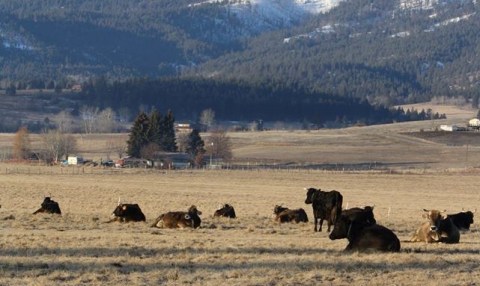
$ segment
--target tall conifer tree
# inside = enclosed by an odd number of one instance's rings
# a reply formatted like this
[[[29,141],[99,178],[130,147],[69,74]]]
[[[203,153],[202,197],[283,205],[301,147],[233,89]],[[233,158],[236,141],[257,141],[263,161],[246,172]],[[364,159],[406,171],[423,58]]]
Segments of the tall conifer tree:
[[[130,131],[129,138],[127,142],[127,152],[129,156],[136,157],[140,157],[140,153],[141,149],[149,143],[148,139],[148,135],[149,125],[150,120],[146,113],[142,111],[136,118],[132,127]]]
[[[177,148],[174,124],[175,119],[174,118],[173,112],[169,110],[163,120],[162,124],[163,128],[162,129],[162,133],[163,137],[161,146],[163,150],[170,152],[177,152],[178,148]]]

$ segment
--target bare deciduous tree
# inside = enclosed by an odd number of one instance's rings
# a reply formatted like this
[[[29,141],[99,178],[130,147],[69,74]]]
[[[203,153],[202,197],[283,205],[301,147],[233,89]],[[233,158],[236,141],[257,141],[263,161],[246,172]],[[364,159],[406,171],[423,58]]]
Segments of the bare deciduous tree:
[[[117,157],[121,159],[126,152],[127,150],[127,145],[125,140],[119,139],[113,139],[113,138],[106,141],[106,146],[109,153],[113,152],[114,153],[119,156]],[[109,154],[107,154],[107,157],[109,157]]]
[[[141,158],[152,159],[154,159],[156,155],[157,152],[161,150],[160,146],[154,143],[150,143],[145,146],[141,148],[140,152]]]
[[[55,115],[55,116],[53,120],[57,127],[57,130],[62,133],[69,133],[73,131],[74,121],[73,116],[67,111],[62,111]]]
[[[45,160],[51,160],[57,163],[62,157],[66,157],[70,154],[76,151],[77,145],[76,139],[71,135],[62,133],[57,130],[53,131],[50,131],[42,135],[42,139],[44,147],[45,153]]]
[[[22,159],[27,159],[30,151],[30,142],[28,129],[25,127],[21,127],[16,133],[14,138],[13,147],[13,154],[15,159],[24,160]]]
[[[216,130],[218,131],[213,131],[207,141],[206,148],[207,155],[211,155],[215,158],[220,158],[226,162],[230,162],[233,158],[231,141],[226,132],[222,130]]]
[[[203,110],[200,116],[200,123],[206,126],[209,128],[214,124],[215,120],[215,112],[211,109],[205,109],[207,110]]]
[[[97,122],[96,127],[97,125],[97,130],[101,133],[110,133],[115,131],[116,127],[116,115],[114,111],[109,107],[100,112],[97,117]]]
[[[83,122],[83,128],[85,133],[88,134],[92,133],[96,131],[96,123],[99,111],[99,108],[97,107],[82,106],[80,109],[80,116]]]

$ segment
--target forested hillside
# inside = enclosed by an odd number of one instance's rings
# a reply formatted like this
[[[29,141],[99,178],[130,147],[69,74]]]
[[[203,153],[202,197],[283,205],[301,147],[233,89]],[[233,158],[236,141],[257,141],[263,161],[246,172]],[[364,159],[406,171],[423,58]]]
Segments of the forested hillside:
[[[317,128],[326,127],[340,127],[355,124],[365,125],[401,121],[433,119],[438,119],[442,115],[424,111],[396,109],[370,105],[367,101],[357,98],[340,97],[288,86],[263,84],[254,86],[250,83],[230,81],[189,79],[161,79],[157,80],[139,79],[108,83],[103,77],[95,81],[85,84],[82,96],[86,104],[106,108],[112,108],[116,110],[129,109],[133,115],[142,106],[173,110],[176,118],[194,121],[198,120],[202,111],[209,109],[213,110],[217,120],[238,120],[246,122],[257,120],[270,121],[303,122],[308,129],[311,123]]]
[[[366,0],[346,1],[326,15],[317,17],[306,25],[295,29],[265,34],[251,41],[245,51],[226,55],[198,67],[192,74],[215,78],[241,78],[247,80],[272,81],[283,82],[288,85],[298,85],[335,95],[367,99],[374,104],[388,105],[427,100],[436,95],[463,96],[478,103],[480,75],[480,60],[478,56],[480,49],[480,19],[479,6],[469,3],[456,1],[428,10],[397,10],[394,1]]]
[[[263,1],[127,0],[37,0],[0,0],[0,94],[16,95],[16,90],[53,88],[60,93],[63,89],[81,85],[91,104],[137,110],[139,105],[160,105],[159,109],[170,108],[183,117],[192,118],[204,108],[215,108],[218,116],[225,119],[249,119],[261,117],[266,120],[303,120],[320,123],[334,121],[374,123],[391,121],[395,117],[382,112],[395,104],[424,101],[436,96],[461,96],[478,107],[480,72],[480,8],[475,0],[410,1],[347,0],[325,13],[301,13],[296,11],[263,10],[267,6],[254,6]],[[285,12],[287,19],[267,13]],[[284,7],[296,7],[301,1],[292,1]],[[105,89],[93,82],[104,82]]]

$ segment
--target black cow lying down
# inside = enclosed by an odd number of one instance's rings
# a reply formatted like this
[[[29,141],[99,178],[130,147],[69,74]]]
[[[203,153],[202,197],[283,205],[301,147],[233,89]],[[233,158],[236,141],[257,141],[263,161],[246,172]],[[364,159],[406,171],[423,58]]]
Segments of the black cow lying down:
[[[58,203],[53,200],[49,197],[45,197],[43,202],[42,203],[40,208],[32,214],[42,213],[61,214],[61,211]]]
[[[400,242],[397,236],[389,229],[383,226],[360,219],[352,220],[346,215],[341,215],[335,224],[333,229],[328,238],[332,240],[347,238],[349,242],[344,251],[368,251],[370,250],[388,252],[400,252]]]
[[[121,222],[133,222],[146,221],[145,215],[143,213],[138,204],[120,204],[120,202],[113,212],[112,215],[113,218],[109,221],[108,222],[112,222],[116,221]]]
[[[461,212],[454,214],[448,214],[446,218],[450,218],[454,225],[460,230],[468,230],[470,229],[470,225],[474,223],[473,219],[474,215],[474,212],[470,211],[465,211],[467,212]]]
[[[192,205],[187,212],[182,211],[178,211],[168,212],[160,215],[150,227],[167,228],[188,228],[186,227],[194,228],[198,228],[201,223],[201,218],[198,216],[202,214],[201,210],[200,212],[195,205]]]
[[[215,211],[213,216],[216,217],[221,217],[236,218],[236,214],[234,208],[229,204],[224,204],[223,206]]]
[[[304,209],[303,208],[295,209],[290,209],[282,206],[276,205],[274,209],[275,220],[281,223],[288,222],[297,222],[295,223],[304,222],[308,222],[308,218],[306,213]]]
[[[374,206],[365,206],[364,208],[356,207],[348,209],[342,210],[341,215],[346,216],[348,217],[350,221],[362,221],[367,223],[374,224],[376,223],[376,219],[374,217],[373,210]]]

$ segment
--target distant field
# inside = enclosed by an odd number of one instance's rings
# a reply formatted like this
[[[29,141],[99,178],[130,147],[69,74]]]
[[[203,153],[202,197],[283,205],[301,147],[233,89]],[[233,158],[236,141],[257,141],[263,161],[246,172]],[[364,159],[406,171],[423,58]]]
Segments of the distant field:
[[[444,105],[418,104],[413,106],[417,109],[425,109],[432,108],[434,112],[447,113],[448,120],[422,121],[339,129],[326,129],[307,131],[276,130],[261,132],[236,132],[228,133],[233,145],[234,162],[239,163],[253,165],[266,163],[271,164],[288,164],[312,166],[314,168],[325,168],[330,169],[336,166],[341,169],[362,168],[370,166],[387,169],[434,169],[467,168],[480,166],[480,146],[476,142],[477,133],[462,137],[462,133],[453,133],[449,135],[444,135],[440,141],[433,137],[425,137],[430,131],[434,131],[442,124],[466,124],[468,120],[476,115],[476,111],[470,108]],[[118,159],[117,155],[109,149],[109,142],[116,141],[125,142],[128,138],[128,134],[98,134],[82,135],[76,134],[79,149],[78,153],[85,158],[98,161],[107,158]],[[0,134],[0,159],[5,151],[12,148],[13,134]],[[40,136],[31,134],[32,145],[38,147],[40,143]],[[202,137],[206,138],[210,135],[203,132]],[[422,136],[419,131],[425,131]]]
[[[319,285],[476,285],[480,279],[480,233],[476,222],[471,231],[462,234],[460,244],[453,245],[414,243],[405,243],[422,220],[422,209],[436,208],[450,213],[478,208],[479,196],[478,189],[480,145],[454,138],[420,137],[437,125],[469,119],[470,113],[455,119],[435,122],[415,122],[334,130],[300,131],[278,131],[230,133],[236,162],[246,164],[296,164],[293,169],[215,170],[188,170],[174,171],[28,165],[0,163],[0,285]],[[312,207],[304,204],[306,187],[311,186],[329,190],[336,189],[344,195],[344,207],[375,205],[374,213],[379,223],[391,228],[402,241],[402,252],[395,254],[361,253],[343,254],[347,240],[330,241],[326,233],[313,233],[313,223],[280,225],[272,221],[273,206],[278,203],[293,208],[304,207],[312,221]],[[149,224],[161,213],[172,210],[185,210],[193,203],[202,211],[202,228],[195,230],[170,230],[150,228]],[[79,151],[86,158],[97,160],[108,156],[107,140],[127,140],[127,134],[77,135]],[[119,198],[124,202],[138,203],[147,217],[147,223],[106,224]],[[31,215],[40,205],[44,196],[51,196],[60,203],[63,215]],[[236,209],[238,220],[216,219],[211,217],[216,207],[223,203],[231,203]],[[11,149],[13,134],[1,134],[0,150]],[[345,167],[363,165],[382,166],[376,171],[348,171]],[[324,171],[326,165],[335,165],[339,171]],[[32,135],[33,146],[38,146],[40,137]],[[299,164],[317,167],[298,169]]]

